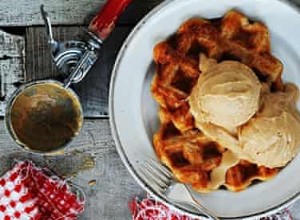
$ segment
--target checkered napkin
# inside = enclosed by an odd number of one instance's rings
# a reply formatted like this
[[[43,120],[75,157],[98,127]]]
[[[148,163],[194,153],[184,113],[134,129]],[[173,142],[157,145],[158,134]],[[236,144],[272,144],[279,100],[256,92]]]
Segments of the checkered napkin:
[[[184,215],[182,215],[159,202],[148,196],[148,197],[142,200],[138,200],[136,197],[133,201],[131,201],[129,205],[132,213],[132,219],[135,220],[202,220],[200,219],[194,219]],[[283,210],[275,215],[268,217],[266,217],[259,220],[293,220],[292,216],[288,210]]]
[[[13,169],[0,178],[0,219],[3,220],[74,220],[84,209],[84,199],[78,199],[65,182],[57,177],[52,175],[48,170],[39,168],[29,161],[18,162]]]

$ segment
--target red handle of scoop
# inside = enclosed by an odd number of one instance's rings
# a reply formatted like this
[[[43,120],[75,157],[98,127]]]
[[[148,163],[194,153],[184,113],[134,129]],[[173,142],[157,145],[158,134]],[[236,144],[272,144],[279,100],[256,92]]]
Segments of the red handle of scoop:
[[[127,7],[131,2],[133,0],[108,0],[107,2],[100,11],[93,19],[89,25],[88,30],[93,33],[99,38],[103,41],[110,35],[113,30],[118,19],[122,13]]]

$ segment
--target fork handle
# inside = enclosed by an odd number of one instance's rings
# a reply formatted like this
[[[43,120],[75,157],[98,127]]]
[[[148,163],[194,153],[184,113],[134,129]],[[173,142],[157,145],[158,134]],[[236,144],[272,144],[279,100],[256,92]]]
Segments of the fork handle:
[[[102,42],[110,35],[114,28],[118,19],[122,13],[127,7],[131,2],[133,0],[108,0],[107,2],[102,8],[99,12],[92,20],[89,25],[88,30],[97,36]]]
[[[216,215],[206,208],[196,199],[194,197],[192,194],[192,193],[189,188],[185,185],[184,185],[189,194],[190,197],[192,202],[189,204],[191,205],[202,213],[206,215],[207,215],[208,218],[215,220],[221,220],[220,218],[216,216]]]
[[[201,205],[200,204],[193,201],[194,202],[187,203],[196,209],[198,210],[205,215],[206,215],[207,218],[214,220],[220,220],[220,218],[216,216],[207,209],[205,208]]]

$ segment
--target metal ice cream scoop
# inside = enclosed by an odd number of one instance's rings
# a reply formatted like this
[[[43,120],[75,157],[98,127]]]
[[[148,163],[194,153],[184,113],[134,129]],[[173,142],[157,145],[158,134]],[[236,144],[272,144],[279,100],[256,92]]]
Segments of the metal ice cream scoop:
[[[73,83],[78,83],[84,78],[98,58],[99,54],[99,49],[101,48],[102,44],[112,32],[119,17],[132,0],[108,0],[97,15],[91,21],[88,28],[88,32],[90,39],[85,42],[83,41],[75,41],[73,40],[61,42],[56,41],[53,36],[50,19],[47,12],[45,10],[43,4],[41,7],[42,16],[45,23],[48,40],[51,50],[53,61],[61,73],[69,76],[64,83],[66,88]]]

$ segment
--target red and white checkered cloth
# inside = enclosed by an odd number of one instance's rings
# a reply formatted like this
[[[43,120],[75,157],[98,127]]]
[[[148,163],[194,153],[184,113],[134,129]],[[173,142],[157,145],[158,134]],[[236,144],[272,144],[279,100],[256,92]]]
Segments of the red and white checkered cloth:
[[[132,220],[202,220],[200,219],[194,219],[184,215],[182,215],[159,202],[148,196],[148,197],[142,200],[138,200],[137,198],[132,201],[131,201],[129,205],[132,213]],[[293,219],[288,210],[283,210],[283,211],[272,216],[263,218],[259,220],[293,220]]]
[[[51,175],[49,171],[45,169],[41,169],[35,166],[32,162],[27,161],[25,162],[18,162],[13,169],[0,178],[0,219],[3,220],[75,220],[79,214],[83,212],[84,208],[84,199],[78,199],[76,195],[71,191],[69,186],[62,180],[55,176]]]

